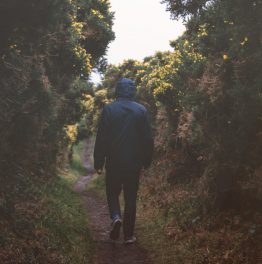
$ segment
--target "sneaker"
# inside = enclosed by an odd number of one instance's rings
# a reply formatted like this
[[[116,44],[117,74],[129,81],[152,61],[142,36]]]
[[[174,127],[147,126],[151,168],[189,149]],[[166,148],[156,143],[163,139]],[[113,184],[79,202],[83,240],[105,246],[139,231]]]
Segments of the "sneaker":
[[[124,240],[124,244],[127,245],[135,243],[137,239],[136,238],[135,236],[130,236],[132,237],[126,237]]]
[[[112,223],[112,228],[110,232],[110,239],[115,240],[119,239],[120,234],[120,230],[122,223],[121,219],[119,218],[115,219]]]

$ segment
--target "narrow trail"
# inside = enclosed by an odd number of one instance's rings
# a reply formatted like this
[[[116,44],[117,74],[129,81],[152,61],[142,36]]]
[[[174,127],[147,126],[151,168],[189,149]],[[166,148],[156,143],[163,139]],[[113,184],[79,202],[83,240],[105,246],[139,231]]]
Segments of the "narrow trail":
[[[141,249],[138,244],[126,246],[123,244],[122,236],[120,240],[114,243],[110,242],[109,238],[110,222],[109,215],[106,202],[93,191],[86,189],[91,180],[94,173],[92,166],[90,165],[91,155],[92,143],[86,142],[83,155],[83,163],[86,168],[88,172],[88,176],[84,176],[80,177],[75,186],[74,190],[81,194],[84,202],[84,206],[88,213],[90,225],[91,233],[95,242],[96,246],[95,259],[94,263],[97,264],[151,264],[151,262],[147,256],[145,250]]]

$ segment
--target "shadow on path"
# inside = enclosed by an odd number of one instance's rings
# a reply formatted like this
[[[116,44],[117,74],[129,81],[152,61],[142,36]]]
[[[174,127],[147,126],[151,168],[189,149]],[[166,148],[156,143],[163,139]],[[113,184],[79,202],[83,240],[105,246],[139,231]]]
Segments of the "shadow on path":
[[[91,180],[94,173],[92,166],[90,166],[91,155],[92,151],[89,151],[93,149],[92,143],[86,142],[85,149],[83,155],[83,163],[87,170],[89,175],[80,177],[76,184],[74,188],[83,198],[84,206],[88,213],[89,217],[91,233],[96,244],[95,260],[94,263],[97,264],[150,264],[151,262],[148,258],[146,252],[137,245],[137,244],[126,246],[123,243],[122,237],[118,242],[112,243],[109,239],[110,222],[109,215],[106,202],[93,191],[91,190],[87,190],[87,187]]]

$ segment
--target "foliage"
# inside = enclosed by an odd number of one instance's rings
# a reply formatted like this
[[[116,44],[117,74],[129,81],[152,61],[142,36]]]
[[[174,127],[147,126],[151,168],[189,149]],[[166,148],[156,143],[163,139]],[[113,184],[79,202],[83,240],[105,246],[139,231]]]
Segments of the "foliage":
[[[262,237],[261,228],[261,214],[248,211],[244,213],[232,212],[211,212],[207,215],[200,214],[198,209],[201,207],[201,202],[198,197],[194,182],[183,184],[171,184],[166,181],[167,173],[169,169],[169,160],[158,160],[161,164],[152,168],[145,174],[140,187],[137,217],[137,231],[141,245],[147,249],[154,263],[166,264],[177,263],[190,263],[201,264],[206,263],[241,264],[250,263],[254,264],[258,263],[261,258],[261,246],[260,241]]]
[[[212,0],[162,0],[162,3],[166,3],[167,5],[167,11],[170,11],[175,18],[181,17],[184,18],[190,15],[195,15],[199,13],[204,11],[208,5],[216,1]]]
[[[1,39],[0,48],[0,147],[0,222],[9,221],[2,239],[5,240],[8,232],[18,239],[19,234],[23,235],[23,224],[20,229],[16,229],[16,218],[26,219],[26,223],[32,227],[30,232],[36,232],[35,225],[35,218],[27,222],[31,214],[30,210],[20,210],[21,201],[27,201],[29,207],[34,202],[32,210],[39,205],[37,215],[59,204],[58,197],[54,198],[51,204],[40,204],[43,197],[31,194],[43,191],[36,183],[50,182],[51,187],[57,167],[63,167],[71,154],[72,144],[76,139],[76,129],[75,125],[80,119],[85,109],[81,103],[90,90],[90,86],[87,81],[93,67],[99,68],[105,54],[108,43],[114,39],[114,35],[112,31],[113,15],[108,1],[100,0],[31,0],[25,1],[11,0],[0,2],[0,10]],[[26,257],[34,251],[37,259],[38,248],[34,249],[33,241],[23,252],[22,245],[18,246],[22,256],[25,252]],[[9,261],[14,250],[10,247]],[[50,259],[46,263],[60,263]],[[11,240],[6,242],[6,247],[11,246]],[[57,212],[57,221],[63,212]],[[47,215],[50,221],[55,220],[48,213]],[[65,236],[65,244],[71,239]],[[51,188],[54,193],[58,187]],[[29,257],[24,263],[30,263]],[[36,260],[37,264],[45,261]],[[48,249],[51,258],[52,252]]]
[[[152,168],[143,175],[140,187],[137,231],[141,242],[149,251],[156,263],[256,263],[261,257],[261,211],[262,191],[261,184],[262,114],[261,41],[261,1],[163,1],[170,4],[168,7],[174,17],[183,16],[187,21],[187,30],[183,36],[172,42],[173,52],[159,52],[141,61],[128,60],[119,65],[108,65],[102,84],[94,90],[90,104],[95,116],[99,114],[104,103],[113,98],[116,81],[121,77],[127,77],[134,80],[138,89],[137,100],[145,105],[149,111],[154,128],[155,142],[155,156]],[[95,131],[97,119],[88,119],[88,125]],[[96,101],[95,90],[101,90],[103,100]],[[93,183],[98,191],[101,186],[101,178]]]
[[[261,25],[260,21],[261,1],[218,1],[164,1],[169,3],[169,9],[174,16],[183,16],[188,18],[187,30],[183,36],[170,43],[175,50],[171,52],[158,52],[153,56],[145,58],[142,62],[128,60],[119,65],[110,65],[105,73],[103,82],[99,89],[106,89],[108,101],[113,97],[115,83],[122,76],[134,79],[138,89],[138,95],[137,100],[143,103],[149,110],[155,129],[155,142],[158,153],[169,154],[169,159],[173,167],[167,179],[174,182],[194,177],[200,179],[197,185],[198,195],[202,198],[204,210],[216,204],[215,208],[227,206],[239,206],[241,198],[252,193],[256,188],[256,192],[260,193],[260,187],[257,183],[257,172],[261,165],[261,116],[262,108],[261,85],[261,69],[262,57],[260,45],[261,37]],[[253,199],[260,201],[262,196],[256,195],[247,199],[254,207]],[[103,104],[93,103],[96,114]],[[107,101],[103,91],[103,103]],[[96,127],[96,121],[91,127]],[[95,95],[93,102],[97,99]]]
[[[72,190],[71,182],[68,179],[76,178],[69,173],[62,177],[58,177],[47,182],[42,179],[33,178],[29,175],[23,178],[23,182],[16,186],[19,190],[19,194],[15,193],[12,194],[12,199],[16,206],[15,210],[12,214],[1,211],[0,228],[1,233],[0,240],[1,247],[0,252],[1,264],[16,263],[37,263],[41,264],[48,263],[68,263],[80,264],[84,262],[89,262],[92,257],[93,246],[90,234],[87,228],[87,216],[83,211],[82,204],[79,198]]]
[[[1,4],[1,11],[0,20],[5,29],[2,31],[0,52],[1,56],[0,71],[1,78],[0,105],[1,114],[0,118],[1,134],[0,140],[1,148],[0,158],[2,175],[0,181],[12,180],[11,176],[17,173],[17,168],[23,167],[32,172],[44,170],[48,173],[58,162],[62,152],[66,151],[68,143],[76,136],[68,135],[66,127],[74,125],[80,118],[84,109],[81,105],[83,99],[89,88],[82,76],[88,77],[92,67],[98,65],[100,57],[105,54],[107,44],[115,37],[111,29],[113,16],[109,9],[109,1],[85,1],[81,0],[75,1],[40,1],[30,0],[25,3],[13,0]]]

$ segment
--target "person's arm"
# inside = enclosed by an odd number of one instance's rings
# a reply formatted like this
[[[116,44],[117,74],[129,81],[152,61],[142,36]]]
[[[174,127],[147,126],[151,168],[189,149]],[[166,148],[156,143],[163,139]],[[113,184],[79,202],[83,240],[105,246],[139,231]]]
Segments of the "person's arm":
[[[143,133],[144,157],[143,164],[144,169],[148,169],[151,164],[152,160],[154,146],[154,142],[152,134],[152,132],[148,117],[147,112],[144,113]]]
[[[104,166],[107,150],[108,143],[108,139],[107,134],[108,136],[109,118],[109,114],[107,109],[106,106],[105,106],[102,112],[99,123],[96,138],[94,152],[94,166],[95,170],[100,174]]]

